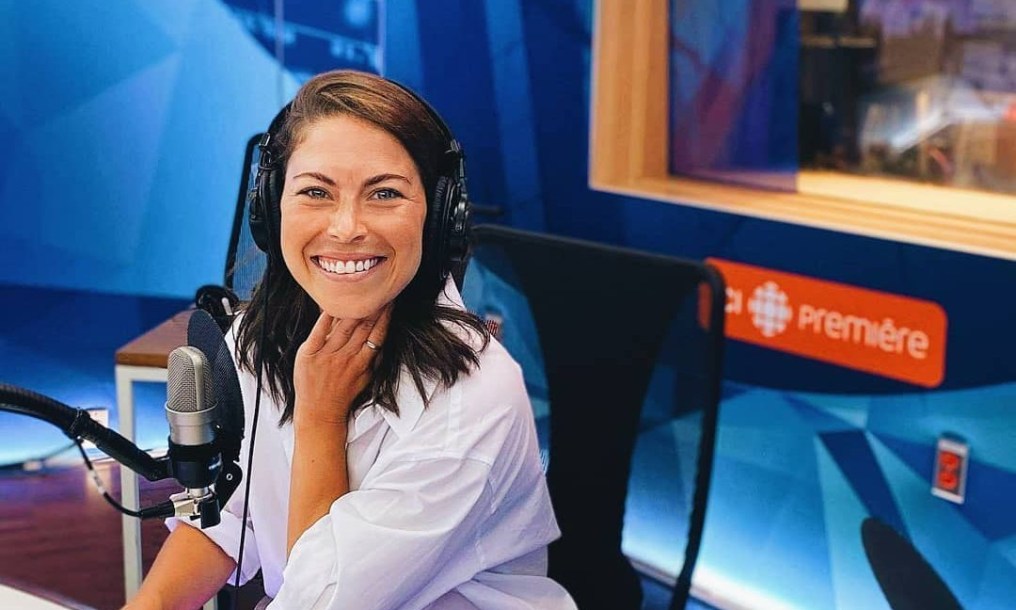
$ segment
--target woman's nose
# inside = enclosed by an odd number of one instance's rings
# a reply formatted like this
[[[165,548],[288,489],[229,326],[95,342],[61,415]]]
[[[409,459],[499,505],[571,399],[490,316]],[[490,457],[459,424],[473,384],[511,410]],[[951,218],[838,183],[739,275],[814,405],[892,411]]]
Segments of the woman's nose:
[[[357,204],[342,202],[333,210],[329,219],[328,233],[332,237],[344,242],[351,242],[364,237],[366,232],[362,211]]]

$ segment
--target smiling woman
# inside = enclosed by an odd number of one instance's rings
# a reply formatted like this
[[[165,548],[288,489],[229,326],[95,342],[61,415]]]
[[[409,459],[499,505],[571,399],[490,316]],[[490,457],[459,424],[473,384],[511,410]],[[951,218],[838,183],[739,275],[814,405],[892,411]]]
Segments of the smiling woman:
[[[564,589],[547,577],[547,544],[560,536],[540,463],[533,416],[520,369],[475,316],[465,311],[449,272],[464,252],[468,215],[462,150],[448,128],[425,102],[397,83],[369,74],[338,70],[308,80],[262,140],[262,158],[252,210],[252,235],[269,256],[265,274],[229,335],[239,369],[247,422],[243,451],[253,465],[243,474],[250,487],[250,503],[237,493],[224,508],[220,525],[200,531],[179,520],[168,521],[172,532],[131,608],[194,607],[212,596],[231,575],[245,582],[261,569],[273,609],[479,608],[492,610],[525,607],[572,609],[576,606]],[[259,411],[262,400],[274,408]]]
[[[295,401],[294,366],[300,341],[305,341],[321,312],[340,320],[369,320],[391,302],[384,319],[392,319],[388,347],[378,355],[370,383],[357,397],[352,412],[370,401],[398,414],[395,392],[400,375],[407,373],[420,393],[427,377],[450,384],[476,364],[478,349],[453,328],[469,332],[485,346],[490,336],[475,316],[438,299],[453,265],[464,255],[464,249],[452,246],[466,229],[453,226],[468,215],[461,147],[435,112],[411,92],[392,81],[359,72],[336,71],[311,79],[273,122],[262,158],[270,159],[259,175],[258,200],[251,210],[266,221],[251,229],[270,256],[266,275],[273,280],[259,285],[238,328],[239,363],[253,372],[262,357],[272,391],[285,400],[282,421],[292,420]],[[286,303],[285,309],[265,305],[266,297],[271,304]],[[357,273],[356,265],[360,260],[368,270]],[[261,341],[262,325],[267,337]]]

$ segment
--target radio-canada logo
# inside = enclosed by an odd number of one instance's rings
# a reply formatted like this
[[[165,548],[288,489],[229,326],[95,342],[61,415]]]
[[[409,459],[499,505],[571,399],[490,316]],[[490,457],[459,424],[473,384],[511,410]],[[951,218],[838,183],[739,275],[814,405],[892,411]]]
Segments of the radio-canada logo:
[[[726,285],[726,334],[730,338],[832,364],[928,387],[937,387],[944,379],[947,330],[947,315],[940,305],[934,302],[730,261],[709,259],[723,274]]]
[[[754,326],[766,337],[773,337],[784,332],[793,315],[788,296],[775,282],[768,281],[760,286],[756,287],[751,298],[748,303],[748,310],[751,315]]]

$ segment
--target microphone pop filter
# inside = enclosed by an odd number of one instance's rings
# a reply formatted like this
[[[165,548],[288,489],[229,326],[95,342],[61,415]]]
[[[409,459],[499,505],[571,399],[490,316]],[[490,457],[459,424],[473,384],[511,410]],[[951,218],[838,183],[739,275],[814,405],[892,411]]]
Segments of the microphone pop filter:
[[[223,460],[235,460],[239,458],[241,440],[244,434],[244,411],[241,392],[235,364],[220,327],[208,313],[200,309],[195,309],[192,314],[188,324],[187,339],[188,345],[196,348],[203,352],[210,365],[213,391],[219,405],[214,414],[221,431]]]

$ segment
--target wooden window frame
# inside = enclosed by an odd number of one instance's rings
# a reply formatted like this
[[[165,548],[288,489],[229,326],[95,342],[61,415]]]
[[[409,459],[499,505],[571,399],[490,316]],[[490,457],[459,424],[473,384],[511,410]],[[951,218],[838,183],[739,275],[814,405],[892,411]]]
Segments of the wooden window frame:
[[[589,175],[589,187],[598,190],[744,215],[1007,259],[1016,260],[1016,196],[824,171],[800,171],[797,176],[798,192],[780,192],[672,176],[668,170],[669,0],[597,0],[593,45]]]

